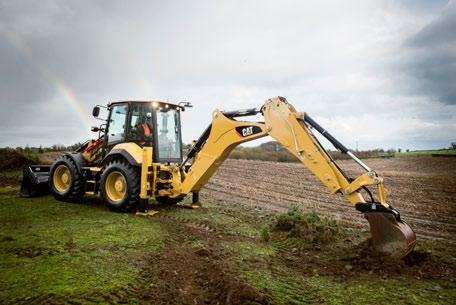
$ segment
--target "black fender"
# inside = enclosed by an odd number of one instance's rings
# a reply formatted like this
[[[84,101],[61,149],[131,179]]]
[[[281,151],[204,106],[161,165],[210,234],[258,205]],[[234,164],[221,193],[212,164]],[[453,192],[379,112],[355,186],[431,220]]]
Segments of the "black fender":
[[[82,153],[76,152],[64,152],[62,155],[69,157],[76,165],[79,172],[81,172],[83,167],[87,166],[87,162],[81,154]]]
[[[125,159],[127,162],[133,166],[140,166],[140,163],[137,162],[130,153],[123,149],[112,149],[104,158],[100,164],[105,165],[114,159],[119,158]]]
[[[76,152],[64,152],[55,160],[54,161],[50,167],[49,172],[49,173],[53,173],[53,171],[60,157],[65,156],[72,160],[75,164],[78,172],[81,174],[82,174],[82,167],[83,167],[87,166],[87,162],[81,154],[82,153]]]

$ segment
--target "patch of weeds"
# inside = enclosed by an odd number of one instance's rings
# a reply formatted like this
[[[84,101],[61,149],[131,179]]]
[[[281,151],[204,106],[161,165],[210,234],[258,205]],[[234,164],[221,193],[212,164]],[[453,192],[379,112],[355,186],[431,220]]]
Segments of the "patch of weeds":
[[[268,242],[269,241],[271,236],[270,235],[270,226],[268,225],[262,225],[260,229],[260,235],[262,240],[266,242]]]
[[[332,218],[319,214],[313,209],[304,214],[300,211],[298,205],[291,205],[286,213],[279,214],[276,219],[275,228],[280,231],[290,231],[290,236],[304,238],[306,241],[314,243],[320,243],[324,244],[334,240],[341,232],[338,223]]]

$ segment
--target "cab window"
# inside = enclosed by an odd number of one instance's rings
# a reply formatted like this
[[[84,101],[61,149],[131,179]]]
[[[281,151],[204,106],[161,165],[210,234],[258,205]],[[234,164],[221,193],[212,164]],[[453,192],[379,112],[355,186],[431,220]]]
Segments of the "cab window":
[[[125,132],[125,124],[128,111],[128,105],[114,105],[111,110],[109,125],[108,136],[108,144],[116,143],[123,141]]]
[[[134,141],[141,145],[151,145],[153,138],[154,133],[153,130],[153,125],[152,108],[150,104],[145,103],[143,104],[135,104],[131,105],[131,116],[127,140]]]
[[[158,156],[160,160],[175,160],[181,158],[181,146],[179,130],[179,115],[177,111],[173,109],[162,109],[157,111],[157,126]]]

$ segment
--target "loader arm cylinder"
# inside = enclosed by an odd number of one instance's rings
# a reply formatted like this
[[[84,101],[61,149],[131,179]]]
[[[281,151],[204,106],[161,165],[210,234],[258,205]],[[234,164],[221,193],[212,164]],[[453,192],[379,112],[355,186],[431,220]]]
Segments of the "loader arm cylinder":
[[[347,153],[349,150],[326,130],[309,116],[310,115],[306,114],[304,116],[304,121],[314,128],[338,149],[343,153]]]

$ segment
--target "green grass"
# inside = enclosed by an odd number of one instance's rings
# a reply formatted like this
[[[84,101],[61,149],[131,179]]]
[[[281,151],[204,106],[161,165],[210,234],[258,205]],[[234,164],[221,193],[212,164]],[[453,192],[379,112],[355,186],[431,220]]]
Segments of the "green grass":
[[[400,156],[398,157],[405,156],[425,156],[435,154],[441,154],[456,155],[456,149],[439,149],[437,150],[419,150],[407,152],[396,153],[395,156]]]
[[[260,224],[257,219],[248,214],[244,215],[236,213],[232,214],[224,210],[220,209],[220,206],[216,206],[209,201],[205,201],[202,208],[194,210],[193,209],[177,208],[170,210],[161,211],[162,214],[167,215],[172,215],[174,218],[189,221],[196,221],[200,223],[204,223],[209,225],[228,234],[239,235],[247,237],[258,237],[260,234]],[[225,204],[229,207],[229,203]]]
[[[21,175],[22,173],[22,171],[20,170],[9,170],[5,171],[1,171],[0,173],[0,176],[9,177],[17,177]]]
[[[31,199],[17,198],[17,189],[3,188],[0,192],[0,262],[0,286],[7,289],[0,289],[0,299],[14,300],[45,295],[70,296],[97,294],[122,289],[135,283],[139,278],[139,267],[134,264],[137,258],[147,254],[151,255],[161,247],[166,234],[163,228],[149,219],[127,214],[112,213],[97,205],[60,203],[49,197]]]
[[[451,304],[455,297],[455,293],[449,289],[444,290],[439,285],[434,282],[426,282],[418,280],[403,279],[397,278],[381,279],[370,276],[367,276],[361,280],[355,281],[348,280],[344,281],[338,281],[330,277],[314,275],[306,277],[289,271],[286,273],[271,272],[269,269],[245,270],[244,275],[249,283],[257,287],[271,292],[274,304],[351,304],[355,305],[374,304],[409,304],[424,305]]]

